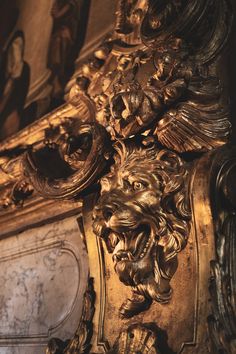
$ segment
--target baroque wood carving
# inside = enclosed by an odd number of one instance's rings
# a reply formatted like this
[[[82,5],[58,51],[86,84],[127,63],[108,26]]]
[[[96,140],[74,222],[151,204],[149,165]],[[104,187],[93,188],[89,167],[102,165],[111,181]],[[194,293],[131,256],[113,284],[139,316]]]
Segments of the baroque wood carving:
[[[120,310],[123,317],[131,317],[149,308],[153,300],[164,303],[168,302],[171,297],[171,288],[169,283],[177,268],[177,254],[186,246],[190,225],[190,210],[188,198],[188,169],[178,155],[170,151],[158,149],[154,141],[150,143],[147,139],[139,143],[132,141],[126,143],[120,142],[115,159],[115,163],[112,167],[112,171],[101,179],[101,196],[95,208],[94,217],[94,232],[104,240],[109,251],[112,255],[115,269],[121,281],[126,285],[132,286],[133,292],[132,298],[125,301]]]
[[[235,147],[230,149],[227,147],[221,150],[217,160],[218,164],[221,162],[221,169],[216,168],[212,177],[213,190],[212,197],[212,202],[215,206],[214,211],[215,236],[216,252],[216,258],[211,261],[211,267],[212,275],[210,279],[210,292],[212,300],[212,313],[208,318],[209,331],[211,338],[211,347],[212,353],[217,352],[233,353],[236,349],[235,338],[236,331],[235,298],[236,294],[235,289],[235,257],[236,253],[235,244],[236,220],[235,218],[236,204],[235,186],[236,174],[236,170]]]
[[[71,92],[85,92],[96,105],[96,120],[108,129],[113,137],[128,137],[149,130],[158,137],[159,142],[168,148],[179,152],[190,151],[205,151],[223,144],[227,141],[230,131],[229,114],[227,104],[221,103],[222,91],[217,72],[212,63],[217,57],[227,39],[230,28],[231,16],[228,1],[199,1],[171,1],[167,3],[163,1],[119,1],[116,31],[94,54],[90,61],[82,66],[76,81],[76,88]]]
[[[30,151],[26,152],[23,161],[25,175],[26,175],[36,191],[45,198],[63,199],[75,197],[87,187],[91,185],[104,169],[106,161],[110,157],[108,135],[96,122],[87,124],[67,119],[66,123],[58,127],[50,127],[45,132],[44,147],[34,152]],[[53,169],[48,166],[45,167],[45,158],[49,158],[49,163],[53,163]]]
[[[150,353],[234,353],[236,340],[235,307],[235,207],[236,151],[231,142],[231,128],[228,98],[221,82],[219,61],[229,37],[232,23],[232,10],[229,0],[118,0],[115,28],[88,59],[76,71],[66,104],[6,141],[0,147],[1,168],[0,172],[1,198],[0,221],[4,222],[14,210],[27,209],[33,202],[38,203],[50,199],[64,201],[83,201],[83,223],[86,245],[90,261],[90,276],[94,278],[95,299],[91,286],[85,294],[83,315],[74,338],[65,342],[59,339],[51,339],[47,349],[47,354],[78,353]],[[185,326],[186,337],[177,326]],[[158,328],[159,325],[164,329],[165,339]],[[183,301],[192,302],[184,308]],[[114,328],[107,323],[114,321]]]

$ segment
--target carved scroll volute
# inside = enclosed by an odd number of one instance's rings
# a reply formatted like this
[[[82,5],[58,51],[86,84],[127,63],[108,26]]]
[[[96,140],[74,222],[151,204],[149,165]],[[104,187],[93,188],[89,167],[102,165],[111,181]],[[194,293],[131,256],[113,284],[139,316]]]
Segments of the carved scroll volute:
[[[30,151],[25,153],[23,161],[24,171],[26,176],[36,191],[45,198],[58,199],[66,199],[75,197],[86,188],[90,186],[103,171],[111,154],[111,150],[107,132],[103,127],[96,123],[82,123],[73,119],[68,119],[67,122],[59,127],[49,128],[45,133],[45,138],[44,147],[36,151]]]
[[[236,352],[236,254],[236,196],[235,192],[236,174],[236,148],[232,146],[226,146],[219,151],[215,158],[214,169],[212,177],[212,192],[211,197],[213,209],[215,232],[216,259],[211,261],[211,266],[212,276],[210,280],[210,291],[212,303],[212,315],[209,316],[208,321],[211,354],[220,353],[232,354]]]

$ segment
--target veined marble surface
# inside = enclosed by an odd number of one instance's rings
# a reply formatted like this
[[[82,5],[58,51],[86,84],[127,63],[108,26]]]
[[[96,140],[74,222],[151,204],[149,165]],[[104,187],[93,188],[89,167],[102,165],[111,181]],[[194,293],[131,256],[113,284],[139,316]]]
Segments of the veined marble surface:
[[[76,218],[72,217],[64,220],[32,229],[0,241],[0,354],[39,354],[45,352],[45,345],[50,337],[58,337],[62,339],[71,338],[76,331],[81,314],[83,298],[83,294],[87,286],[88,272],[88,259]]]

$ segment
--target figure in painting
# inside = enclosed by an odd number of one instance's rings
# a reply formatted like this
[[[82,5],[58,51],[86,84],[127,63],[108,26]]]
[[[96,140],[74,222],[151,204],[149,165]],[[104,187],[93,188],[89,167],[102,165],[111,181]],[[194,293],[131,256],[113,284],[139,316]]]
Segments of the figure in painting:
[[[67,79],[68,73],[68,69],[72,61],[73,53],[73,47],[76,39],[78,20],[78,0],[54,0],[52,9],[51,14],[53,18],[53,26],[50,46],[49,53],[49,66],[52,71],[53,77],[53,98],[60,98],[63,94],[63,89],[65,85]]]
[[[16,31],[12,36],[1,56],[1,63],[0,102],[0,138],[2,139],[7,137],[16,132],[20,129],[22,116],[30,80],[30,69],[28,64],[24,60],[24,53],[25,41],[23,31]]]

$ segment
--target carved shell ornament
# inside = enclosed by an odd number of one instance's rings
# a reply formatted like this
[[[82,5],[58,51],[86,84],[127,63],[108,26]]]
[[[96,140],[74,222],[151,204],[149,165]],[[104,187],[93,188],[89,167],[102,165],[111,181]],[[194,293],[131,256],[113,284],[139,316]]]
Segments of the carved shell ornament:
[[[139,324],[134,324],[127,329],[122,331],[120,334],[111,351],[109,351],[109,354],[117,354],[121,353],[128,354],[135,354],[139,353],[146,354],[161,354],[158,348],[158,337],[154,331],[147,326]]]

